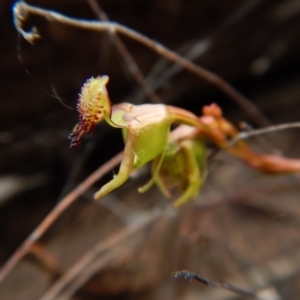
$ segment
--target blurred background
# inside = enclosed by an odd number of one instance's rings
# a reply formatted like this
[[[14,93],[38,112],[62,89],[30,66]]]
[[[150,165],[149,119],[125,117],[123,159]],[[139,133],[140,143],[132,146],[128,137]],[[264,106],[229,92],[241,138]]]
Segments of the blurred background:
[[[270,299],[300,299],[300,230],[299,176],[268,176],[250,169],[239,161],[222,152],[210,162],[207,180],[196,201],[176,210],[155,188],[142,195],[136,189],[148,181],[149,175],[147,168],[97,204],[92,201],[92,195],[118,171],[116,167],[90,189],[63,214],[39,241],[28,256],[22,259],[0,286],[0,299],[243,299],[247,299],[219,288],[210,288],[197,282],[171,278],[172,272],[184,269],[193,271],[212,280],[233,284],[252,291],[264,291]],[[129,67],[109,34],[91,32],[48,21],[39,17],[29,18],[27,26],[37,25],[42,38],[31,45],[18,35],[13,25],[12,10],[13,1],[1,0],[0,5],[1,40],[0,71],[0,263],[4,263],[60,200],[98,167],[123,149],[123,144],[120,131],[101,123],[92,135],[86,136],[77,150],[70,150],[67,137],[77,121],[76,103],[82,84],[88,77],[106,73],[110,78],[108,89],[112,102],[150,103],[154,99],[147,97],[129,71]],[[300,0],[294,0],[187,0],[97,0],[110,20],[120,23],[140,32],[223,77],[256,104],[273,124],[300,121]],[[244,122],[255,128],[259,124],[231,99],[207,82],[168,62],[157,54],[134,41],[120,37],[157,94],[159,101],[188,109],[199,115],[203,105],[215,102],[221,106],[226,117],[237,125]],[[270,134],[250,141],[256,149],[300,158],[299,129]],[[90,19],[97,19],[97,13],[92,8],[93,1],[76,0],[72,1],[36,0],[28,3],[56,11],[71,17]]]

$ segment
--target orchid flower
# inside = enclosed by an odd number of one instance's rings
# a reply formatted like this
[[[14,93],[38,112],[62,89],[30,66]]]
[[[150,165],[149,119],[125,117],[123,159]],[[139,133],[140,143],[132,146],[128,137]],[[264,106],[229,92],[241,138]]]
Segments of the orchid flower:
[[[89,134],[99,122],[104,120],[113,127],[122,129],[125,145],[123,158],[117,175],[100,189],[94,197],[97,201],[120,186],[127,180],[131,173],[152,161],[152,178],[147,184],[139,188],[139,192],[145,192],[155,183],[164,195],[168,198],[172,198],[172,190],[177,190],[181,195],[174,201],[174,205],[178,207],[195,198],[204,182],[206,174],[206,151],[205,140],[209,140],[217,146],[240,158],[249,165],[268,173],[291,173],[300,171],[300,160],[285,158],[279,156],[259,153],[252,150],[245,141],[238,141],[233,145],[229,144],[240,132],[227,120],[223,117],[221,108],[216,104],[203,107],[202,116],[198,117],[189,111],[177,107],[160,104],[149,104],[135,105],[128,103],[123,103],[115,105],[111,104],[106,87],[109,80],[108,76],[101,76],[88,79],[82,88],[77,107],[79,115],[79,122],[69,137],[72,149],[79,145],[83,134]],[[180,124],[177,128],[171,130],[172,124]]]

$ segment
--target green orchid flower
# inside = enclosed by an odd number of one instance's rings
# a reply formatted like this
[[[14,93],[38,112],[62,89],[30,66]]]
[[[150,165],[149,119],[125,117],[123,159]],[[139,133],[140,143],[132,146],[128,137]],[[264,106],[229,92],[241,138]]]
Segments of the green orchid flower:
[[[122,129],[125,143],[124,154],[118,174],[95,194],[95,199],[98,200],[121,185],[127,180],[131,173],[152,161],[152,179],[138,191],[145,192],[155,183],[163,193],[167,198],[172,198],[173,190],[179,192],[179,196],[173,204],[178,207],[195,198],[205,179],[206,173],[206,148],[203,138],[211,141],[218,147],[241,159],[248,165],[264,172],[272,174],[293,173],[300,173],[300,160],[282,157],[276,155],[259,153],[251,149],[245,141],[237,140],[233,145],[231,141],[238,137],[239,132],[233,124],[223,117],[221,108],[215,103],[203,107],[201,116],[199,117],[181,108],[159,104],[153,104],[133,105],[129,103],[123,103],[112,106],[106,88],[109,78],[105,76],[88,79],[82,88],[77,107],[79,114],[79,122],[70,136],[71,147],[77,147],[83,134],[89,134],[100,121],[104,120],[113,127]],[[184,124],[172,131],[170,127],[174,124]]]
[[[195,197],[202,183],[202,177],[199,167],[205,159],[205,147],[201,139],[176,138],[172,140],[171,127],[172,123],[182,123],[199,126],[198,118],[188,111],[175,107],[158,104],[146,104],[137,106],[127,103],[123,103],[112,106],[106,89],[108,76],[87,79],[82,89],[77,107],[79,114],[79,122],[70,136],[72,148],[77,147],[84,133],[89,134],[98,123],[104,120],[111,126],[122,129],[125,143],[124,155],[117,175],[100,189],[93,197],[98,200],[123,184],[128,178],[132,172],[140,168],[148,162],[153,161],[152,172],[152,178],[145,186],[140,188],[139,192],[146,192],[155,182],[165,195],[170,195],[167,190],[175,186],[184,191],[182,196],[174,203],[178,206]],[[172,162],[173,158],[177,163],[177,167]]]

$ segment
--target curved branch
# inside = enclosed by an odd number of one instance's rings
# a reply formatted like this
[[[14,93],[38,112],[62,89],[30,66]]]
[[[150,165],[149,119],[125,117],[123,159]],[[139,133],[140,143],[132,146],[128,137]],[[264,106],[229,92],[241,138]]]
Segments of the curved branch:
[[[188,71],[205,80],[218,88],[235,101],[252,118],[261,126],[266,126],[270,124],[269,120],[264,115],[257,106],[239,92],[222,78],[216,74],[202,67],[197,65],[173,51],[167,48],[161,44],[152,40],[144,35],[132,29],[120,24],[114,22],[106,21],[101,22],[97,21],[92,21],[67,17],[51,10],[43,9],[29,5],[24,2],[19,2],[14,5],[13,11],[15,27],[22,36],[31,43],[40,37],[36,27],[34,27],[28,32],[24,31],[23,24],[29,14],[40,16],[50,21],[55,21],[67,25],[89,30],[99,31],[116,32],[126,36],[149,48],[170,61],[180,65]]]

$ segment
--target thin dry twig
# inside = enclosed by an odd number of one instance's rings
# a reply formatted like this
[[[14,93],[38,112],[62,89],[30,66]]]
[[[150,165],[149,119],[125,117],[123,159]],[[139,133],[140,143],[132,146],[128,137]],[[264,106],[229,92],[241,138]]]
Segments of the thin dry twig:
[[[188,71],[205,80],[218,88],[240,105],[251,118],[255,119],[260,126],[267,126],[270,122],[263,114],[258,107],[218,75],[206,69],[195,64],[159,43],[152,40],[140,33],[123,25],[113,22],[103,21],[103,22],[78,19],[67,17],[59,13],[50,10],[44,9],[29,5],[24,2],[19,2],[15,4],[13,11],[15,27],[22,36],[31,43],[40,37],[40,36],[36,27],[34,27],[28,32],[24,31],[23,26],[24,22],[30,14],[40,16],[50,21],[55,21],[67,25],[89,30],[103,31],[117,33],[124,35],[149,48],[170,61],[180,65]]]
[[[120,54],[123,58],[125,62],[128,67],[128,70],[132,75],[140,86],[146,96],[148,96],[151,102],[156,103],[160,103],[162,102],[160,98],[152,87],[148,82],[142,73],[135,60],[129,51],[116,32],[109,31],[109,35],[113,42],[117,48]],[[95,0],[87,0],[87,1],[98,17],[102,21],[110,21],[107,15],[100,6]]]
[[[295,128],[300,128],[300,122],[296,122],[292,123],[287,123],[276,125],[270,126],[263,128],[240,132],[234,139],[233,138],[229,144],[229,147],[233,146],[235,144],[239,141],[244,139],[248,139],[252,137],[265,134],[279,131],[284,130]]]
[[[50,276],[54,277],[58,276],[59,272],[59,268],[58,263],[55,257],[50,253],[47,250],[42,244],[38,243],[35,243],[31,246],[29,254],[33,255],[32,256],[38,264],[40,266],[50,273]]]
[[[281,298],[277,292],[273,287],[269,286],[260,289],[255,292],[250,291],[228,283],[220,283],[209,279],[192,272],[184,270],[172,273],[172,277],[175,278],[183,277],[187,280],[195,279],[200,282],[210,287],[215,287],[230,291],[235,293],[236,294],[259,300],[280,300]],[[215,297],[208,297],[208,299],[212,299]]]
[[[30,250],[32,246],[36,241],[42,237],[44,233],[48,230],[60,215],[81,195],[98,180],[115,166],[121,162],[123,156],[123,152],[121,152],[101,166],[82,182],[74,189],[61,200],[58,204],[46,217],[42,222],[31,234],[4,265],[0,271],[0,281],[1,283],[4,279],[16,265]]]
[[[216,287],[224,289],[235,293],[241,295],[256,299],[259,299],[258,295],[255,293],[244,289],[234,285],[227,283],[220,283],[201,276],[195,273],[185,270],[181,270],[183,271],[179,271],[172,273],[172,277],[176,279],[182,277],[183,277],[187,280],[195,279],[200,282],[210,287]]]

